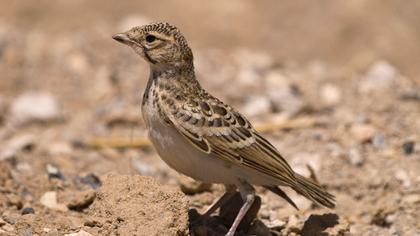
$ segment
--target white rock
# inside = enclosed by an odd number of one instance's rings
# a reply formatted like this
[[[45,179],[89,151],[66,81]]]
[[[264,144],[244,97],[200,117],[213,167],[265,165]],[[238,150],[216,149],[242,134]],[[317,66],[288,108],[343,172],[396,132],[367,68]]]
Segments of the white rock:
[[[303,108],[304,104],[303,100],[301,98],[294,87],[291,85],[288,78],[282,73],[278,71],[270,71],[265,78],[265,84],[268,96],[276,111],[280,111],[292,116],[299,112]]]
[[[59,117],[59,107],[55,97],[48,93],[44,92],[28,92],[21,95],[13,102],[11,110],[12,117],[15,121],[19,123],[23,123],[31,121],[45,121],[55,119]]]
[[[396,171],[394,175],[396,179],[400,181],[405,188],[406,186],[406,188],[411,186],[411,182],[410,178],[408,174],[405,170],[401,169],[400,169]]]
[[[323,85],[320,90],[320,96],[322,100],[325,104],[329,106],[333,106],[339,104],[341,100],[341,92],[338,86],[331,84],[325,84],[327,85]]]
[[[348,153],[347,158],[351,164],[357,166],[361,166],[364,162],[364,158],[360,151],[356,148],[351,148]]]
[[[80,230],[80,231],[76,233],[71,233],[63,235],[65,236],[91,236],[93,235],[83,230]]]
[[[151,23],[152,20],[149,18],[145,16],[141,15],[129,15],[125,17],[118,23],[118,32],[123,32],[127,31],[136,26],[140,26]]]
[[[270,101],[267,97],[263,96],[250,96],[252,97],[248,97],[242,111],[245,115],[251,117],[270,113],[271,111],[271,105]]]
[[[310,177],[311,173],[309,169],[308,170],[308,165],[312,168],[316,175],[320,171],[321,167],[321,158],[320,156],[316,154],[302,153],[298,153],[293,156],[293,157],[290,162],[290,164],[295,171],[300,174],[306,177]]]
[[[366,75],[362,77],[362,81],[360,81],[359,88],[360,92],[368,92],[378,90],[386,89],[391,87],[399,75],[398,70],[389,63],[385,61],[378,61],[371,66]]]
[[[68,210],[67,206],[63,204],[59,204],[57,201],[57,193],[53,191],[48,191],[50,192],[43,193],[45,194],[41,197],[40,202],[43,205],[48,208],[59,211],[64,212],[68,211]]]
[[[376,133],[376,130],[374,126],[367,124],[360,124],[356,123],[351,125],[350,131],[351,135],[361,143],[372,141]]]

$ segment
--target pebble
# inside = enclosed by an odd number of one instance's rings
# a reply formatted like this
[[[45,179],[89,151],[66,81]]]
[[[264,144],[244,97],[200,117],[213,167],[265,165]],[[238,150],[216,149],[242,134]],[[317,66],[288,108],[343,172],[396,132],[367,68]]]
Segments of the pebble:
[[[299,88],[289,83],[289,78],[282,73],[278,71],[272,71],[267,74],[265,82],[266,82],[267,93],[275,112],[282,112],[288,115],[292,116],[296,114],[302,110],[305,104],[300,95]]]
[[[85,184],[93,188],[94,189],[96,189],[102,186],[102,183],[100,179],[95,174],[91,173],[89,173],[89,174],[85,176],[80,178],[80,182],[83,184]]]
[[[402,148],[403,148],[403,152],[405,155],[409,155],[413,153],[414,153],[415,147],[415,143],[413,141],[410,141],[403,143]]]
[[[272,109],[270,100],[265,96],[250,96],[252,97],[248,97],[244,105],[242,110],[245,115],[246,116],[253,117],[263,115],[270,113],[271,113]]]
[[[15,101],[12,104],[11,109],[11,113],[13,120],[18,123],[25,123],[35,121],[48,121],[53,120],[59,118],[59,106],[54,96],[46,92],[27,92],[17,97]]]
[[[397,69],[390,64],[389,62],[385,61],[378,61],[373,64],[369,69],[367,73],[362,78],[359,84],[359,91],[366,93],[373,91],[381,90],[391,88],[394,82],[397,78],[399,74]]]
[[[23,215],[30,214],[34,214],[35,212],[33,208],[31,207],[26,207],[22,209],[21,214]]]
[[[411,186],[411,182],[410,178],[408,174],[405,170],[401,169],[399,169],[394,173],[394,177],[401,182],[403,186],[407,188]]]
[[[275,219],[271,221],[267,224],[267,228],[268,227],[272,229],[279,230],[284,229],[287,223],[284,221],[277,219]]]
[[[183,177],[179,178],[179,182],[180,188],[182,192],[188,195],[192,195],[201,193],[206,192],[211,190],[212,184],[194,180],[188,177],[185,176],[181,176]]]
[[[51,178],[56,178],[62,180],[66,179],[65,178],[61,171],[60,170],[60,169],[55,166],[51,164],[47,164],[46,168],[48,175],[48,176],[51,180]]]
[[[81,231],[74,233],[64,234],[64,236],[91,236],[93,235],[83,230],[79,230]]]
[[[384,133],[380,132],[374,135],[372,142],[373,145],[376,149],[383,150],[387,148],[387,145]]]
[[[40,203],[46,207],[50,209],[56,210],[59,211],[64,212],[68,211],[68,210],[67,206],[63,204],[59,204],[57,201],[57,193],[53,191],[49,191],[49,192],[44,193],[40,200]]]
[[[363,165],[365,160],[363,155],[362,155],[360,150],[356,148],[351,148],[346,156],[348,160],[350,163],[351,164],[355,166],[359,166]]]
[[[376,133],[376,129],[372,125],[366,124],[360,124],[356,123],[351,126],[350,131],[351,135],[360,143],[364,143],[372,141]]]
[[[321,99],[325,105],[329,106],[333,106],[339,104],[342,96],[339,87],[333,84],[324,84],[320,89],[320,95]]]
[[[316,154],[304,153],[298,153],[293,156],[293,157],[290,162],[290,164],[295,171],[300,174],[306,177],[310,178],[311,174],[311,170],[307,167],[310,166],[316,174],[320,172],[321,166],[321,158],[320,156]]]
[[[66,204],[69,209],[72,210],[80,211],[90,206],[93,202],[96,196],[96,192],[95,191],[90,189],[82,192],[77,192],[73,194],[72,195],[69,200],[67,204]]]

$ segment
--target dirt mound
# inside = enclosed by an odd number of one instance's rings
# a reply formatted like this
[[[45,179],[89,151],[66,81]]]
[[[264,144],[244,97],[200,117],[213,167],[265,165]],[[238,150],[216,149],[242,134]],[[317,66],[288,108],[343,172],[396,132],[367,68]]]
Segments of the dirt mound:
[[[188,235],[188,213],[187,201],[183,194],[174,188],[160,185],[151,178],[137,175],[132,176],[124,175],[110,175],[105,179],[102,187],[97,194],[97,198],[90,208],[89,213],[93,219],[85,224],[92,226],[90,232],[96,235],[146,235],[150,236],[155,235]]]

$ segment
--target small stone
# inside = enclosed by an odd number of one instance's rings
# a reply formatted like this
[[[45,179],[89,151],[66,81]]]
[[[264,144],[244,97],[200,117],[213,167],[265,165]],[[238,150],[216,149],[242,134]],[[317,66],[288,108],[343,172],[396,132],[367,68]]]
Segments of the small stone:
[[[51,164],[47,164],[46,168],[47,170],[48,176],[50,179],[53,178],[57,178],[61,180],[64,180],[65,179],[64,176],[60,170],[55,166]]]
[[[30,214],[34,214],[35,212],[33,208],[31,207],[26,207],[22,209],[21,214],[23,215]]]
[[[378,61],[371,66],[367,73],[360,82],[359,87],[359,91],[366,93],[373,91],[381,90],[391,88],[394,82],[397,78],[399,74],[396,68],[389,63],[385,61]]]
[[[273,229],[277,231],[278,231],[284,228],[285,228],[285,227],[287,223],[284,221],[278,219],[274,219],[276,220],[270,221],[267,225],[267,227],[271,228],[269,229]]]
[[[83,230],[78,231],[80,232],[74,233],[64,234],[64,236],[91,236],[93,235]]]
[[[202,193],[208,191],[212,190],[211,189],[212,184],[194,180],[188,177],[184,176],[180,178],[179,179],[179,184],[182,192],[188,195],[192,195]]]
[[[31,171],[32,170],[32,166],[29,163],[25,162],[19,162],[16,166],[16,170],[18,170],[20,172],[27,173]]]
[[[295,115],[303,109],[305,104],[301,97],[299,87],[290,83],[288,78],[280,72],[276,71],[272,71],[267,74],[265,81],[267,92],[269,98],[275,112],[281,112],[291,116]]]
[[[303,153],[296,153],[293,157],[290,162],[290,164],[295,171],[301,175],[306,176],[304,177],[310,178],[312,173],[312,169],[315,174],[318,174],[321,168],[321,158],[318,154],[314,154],[302,152]]]
[[[333,106],[339,104],[341,100],[341,92],[338,86],[331,84],[325,84],[327,85],[323,85],[320,90],[320,96],[323,102],[328,106]]]
[[[269,99],[267,97],[263,96],[250,96],[252,97],[248,97],[242,110],[245,115],[248,116],[253,117],[266,114],[271,113],[272,109],[271,108],[271,103]]]
[[[360,151],[356,148],[351,148],[346,156],[347,156],[347,158],[351,165],[359,166],[363,165],[364,161],[365,161],[363,156]]]
[[[0,218],[0,227],[1,227],[7,224],[7,222],[5,222],[2,218],[1,216]]]
[[[71,210],[80,211],[90,206],[93,202],[96,196],[96,194],[94,190],[87,190],[83,192],[78,192],[76,193],[72,196],[71,197],[68,203],[66,204],[69,209]]]
[[[372,143],[375,148],[381,150],[383,150],[387,148],[387,144],[385,139],[385,135],[382,133],[376,133],[373,138]]]
[[[88,185],[94,189],[96,189],[102,186],[101,180],[95,174],[91,173],[89,173],[89,174],[81,178],[80,177],[80,181],[83,185],[84,184]]]
[[[411,186],[411,182],[410,178],[408,174],[405,170],[401,169],[400,169],[396,171],[394,175],[396,179],[400,181],[401,182],[403,186],[407,188]]]
[[[314,214],[310,215],[308,219],[306,220],[302,229],[302,235],[323,235],[324,230],[326,229],[335,227],[339,225],[339,219],[338,215],[331,213],[325,213],[327,214],[320,215],[316,215]]]
[[[19,123],[24,123],[34,121],[48,121],[56,119],[59,117],[59,107],[55,97],[48,93],[44,92],[27,92],[17,97],[15,101],[12,104],[11,113],[13,120]]]
[[[413,141],[409,141],[402,144],[404,145],[402,146],[404,154],[406,155],[410,155],[410,154],[414,153],[415,147],[415,143]]]
[[[376,129],[371,125],[367,124],[353,124],[350,129],[350,131],[351,135],[361,143],[371,142],[376,133]]]
[[[64,212],[68,211],[68,210],[67,206],[63,204],[59,204],[57,201],[57,193],[53,191],[49,191],[51,192],[47,192],[41,197],[40,202],[41,204],[50,209],[56,210],[59,211]]]

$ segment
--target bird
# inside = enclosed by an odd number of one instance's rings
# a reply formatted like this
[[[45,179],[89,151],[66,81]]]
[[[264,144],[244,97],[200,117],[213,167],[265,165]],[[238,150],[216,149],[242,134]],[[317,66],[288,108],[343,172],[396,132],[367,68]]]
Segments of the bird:
[[[208,208],[204,215],[209,216],[225,203],[238,191],[243,200],[243,204],[228,231],[226,235],[230,236],[234,235],[241,221],[254,202],[256,195],[254,186],[261,186],[280,196],[297,209],[296,205],[280,187],[289,187],[318,205],[333,209],[335,205],[335,197],[317,183],[295,172],[273,145],[258,132],[254,128],[248,119],[234,108],[207,92],[200,84],[196,77],[194,67],[193,54],[186,39],[177,27],[167,22],[157,22],[131,28],[125,32],[112,35],[113,39],[130,47],[148,63],[150,68],[149,78],[144,92],[141,106],[143,118],[148,132],[149,138],[161,159],[178,172],[203,182],[225,184],[226,192]]]

